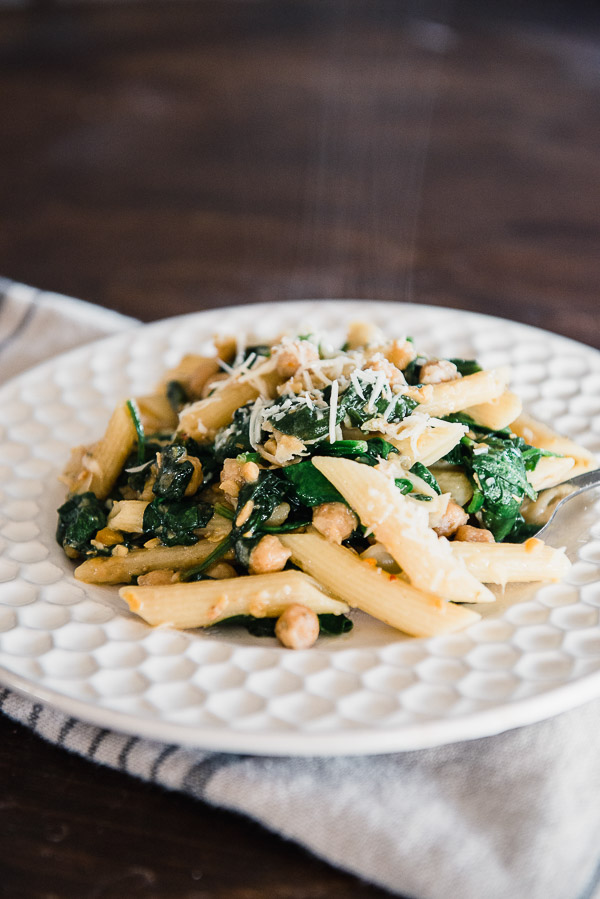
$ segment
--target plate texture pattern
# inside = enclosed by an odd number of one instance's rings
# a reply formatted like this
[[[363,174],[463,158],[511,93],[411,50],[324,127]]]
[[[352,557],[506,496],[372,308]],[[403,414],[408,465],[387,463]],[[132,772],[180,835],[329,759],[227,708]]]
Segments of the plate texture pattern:
[[[124,396],[148,393],[166,366],[174,364],[184,352],[208,350],[212,333],[251,333],[260,339],[299,329],[322,333],[331,343],[342,342],[346,322],[367,316],[393,336],[411,334],[420,348],[439,355],[476,357],[486,366],[508,363],[513,367],[513,385],[530,412],[598,453],[600,449],[600,354],[589,348],[533,328],[480,315],[409,304],[322,301],[239,307],[178,318],[143,327],[60,357],[7,384],[0,392],[0,680],[102,726],[214,749],[271,754],[346,754],[411,749],[494,733],[554,714],[600,694],[600,502],[589,502],[581,515],[571,557],[574,563],[566,583],[535,586],[516,604],[508,591],[478,624],[461,633],[427,640],[409,639],[358,614],[354,632],[301,653],[282,650],[273,642],[227,633],[178,632],[147,627],[124,608],[115,589],[90,587],[73,579],[73,567],[55,543],[56,511],[65,493],[57,479],[72,446],[99,438],[115,402]]]

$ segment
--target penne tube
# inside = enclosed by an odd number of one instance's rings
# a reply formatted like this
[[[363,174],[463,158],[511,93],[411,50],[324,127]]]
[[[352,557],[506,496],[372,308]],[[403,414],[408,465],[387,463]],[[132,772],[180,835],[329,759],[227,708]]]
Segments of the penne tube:
[[[521,437],[529,444],[561,455],[571,457],[576,461],[568,476],[572,477],[598,468],[598,459],[587,449],[568,438],[564,437],[526,413],[522,413],[511,425],[511,429],[516,435]]]
[[[546,489],[557,485],[572,477],[572,472],[575,467],[575,460],[569,456],[563,457],[544,457],[540,458],[534,470],[527,473],[527,479],[535,491]]]
[[[348,611],[348,605],[325,594],[314,579],[301,572],[291,570],[273,573],[155,587],[147,586],[130,586],[120,588],[120,595],[128,604],[130,609],[153,626],[166,625],[182,629],[205,627],[238,615],[250,615],[258,618],[269,617],[279,617],[290,604],[299,603],[318,614],[341,614]]]
[[[412,636],[427,637],[459,630],[479,620],[479,614],[470,609],[447,602],[430,592],[419,590],[396,576],[390,575],[374,564],[374,560],[361,559],[346,548],[329,542],[320,535],[312,534],[291,535],[283,534],[279,539],[291,550],[293,562],[313,576],[326,588],[352,606],[358,608],[391,626]]]
[[[200,391],[207,381],[222,371],[217,357],[213,356],[208,357],[197,354],[186,354],[176,366],[167,371],[159,383],[157,388],[161,393],[165,394],[168,384],[172,381],[177,381],[192,395],[200,396]]]
[[[464,410],[476,423],[493,430],[501,430],[507,427],[518,417],[522,410],[522,403],[519,397],[511,391],[506,391],[498,397],[487,402],[469,407]]]
[[[111,529],[127,533],[143,533],[144,530],[143,525],[144,512],[149,502],[138,500],[123,500],[115,502],[108,517],[108,524]]]
[[[432,473],[435,477],[443,493],[450,493],[453,501],[462,507],[466,506],[470,501],[473,495],[473,487],[469,479],[463,471],[458,468],[449,467],[447,468],[437,468],[433,467]]]
[[[232,378],[210,396],[183,408],[179,418],[179,429],[187,435],[199,441],[211,440],[217,430],[230,422],[236,409],[264,393],[271,394],[275,387],[283,379],[277,373],[275,359],[270,358],[249,372],[237,378]]]
[[[161,431],[174,431],[177,426],[178,420],[178,416],[165,394],[152,394],[147,396],[137,397],[136,399],[142,423],[146,433],[155,433]]]
[[[396,448],[405,461],[408,468],[418,461],[427,466],[431,465],[442,458],[457,445],[467,430],[463,424],[448,422],[437,422],[433,425],[427,424],[421,432],[405,437],[401,436],[409,419],[405,419],[397,429],[398,436],[394,436],[391,430],[385,433],[385,438]]]
[[[88,583],[99,584],[127,584],[135,577],[153,570],[173,569],[178,570],[187,570],[203,563],[215,548],[215,544],[206,539],[190,546],[177,546],[169,547],[160,545],[150,548],[134,549],[123,555],[100,556],[88,559],[76,568],[74,574],[77,579]]]
[[[568,484],[564,483],[541,491],[535,501],[526,499],[521,507],[521,513],[528,524],[533,524],[542,526],[547,523],[559,502],[567,496],[571,494],[572,490]]]
[[[464,410],[473,406],[492,401],[500,396],[505,392],[509,379],[509,367],[500,368],[477,372],[454,380],[432,385],[432,391],[429,399],[419,405],[418,411],[425,412],[434,417],[440,417]]]
[[[563,551],[554,549],[533,537],[522,544],[499,543],[495,544],[462,542],[455,540],[450,544],[454,555],[463,560],[470,572],[482,582],[503,585],[510,582],[557,581],[567,573],[571,564]]]
[[[371,530],[379,542],[383,543],[413,584],[422,590],[429,590],[448,599],[463,602],[494,602],[494,595],[470,574],[462,563],[453,556],[448,541],[439,537],[428,525],[427,511],[415,502],[402,495],[395,485],[393,479],[378,470],[344,458],[314,457],[312,463],[338,490],[358,515],[363,525]]]
[[[109,494],[129,455],[137,442],[137,432],[127,404],[122,403],[117,406],[110,419],[105,433],[101,440],[88,449],[80,448],[74,452],[74,457],[70,462],[65,471],[63,479],[72,493],[83,493],[90,490],[100,499],[105,499]]]

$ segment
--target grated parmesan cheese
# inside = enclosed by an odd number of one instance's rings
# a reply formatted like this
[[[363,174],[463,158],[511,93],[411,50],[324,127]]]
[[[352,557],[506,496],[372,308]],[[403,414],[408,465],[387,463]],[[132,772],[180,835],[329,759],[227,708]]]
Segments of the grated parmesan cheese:
[[[332,383],[330,402],[329,419],[329,442],[334,443],[336,439],[336,422],[338,406],[338,400],[339,388],[338,381],[334,380]]]

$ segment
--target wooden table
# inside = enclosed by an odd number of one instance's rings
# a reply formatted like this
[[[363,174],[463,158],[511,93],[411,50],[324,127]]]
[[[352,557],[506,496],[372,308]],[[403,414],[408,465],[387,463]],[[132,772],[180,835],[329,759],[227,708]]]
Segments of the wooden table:
[[[202,0],[194,3],[58,6],[48,2],[0,13],[0,215],[0,274],[128,312],[145,320],[233,303],[304,297],[362,297],[456,306],[524,321],[599,346],[600,224],[600,19],[586,4],[528,4],[457,2],[366,2]],[[383,892],[335,870],[249,822],[86,763],[35,739],[26,730],[0,718],[0,897],[216,897],[305,899],[384,896]]]

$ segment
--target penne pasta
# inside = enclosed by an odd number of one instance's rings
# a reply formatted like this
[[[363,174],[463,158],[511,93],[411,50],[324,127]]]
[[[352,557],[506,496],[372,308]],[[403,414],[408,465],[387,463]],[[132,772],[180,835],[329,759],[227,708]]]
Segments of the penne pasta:
[[[535,491],[540,491],[557,485],[572,477],[572,473],[576,465],[575,460],[571,457],[542,457],[538,462],[534,470],[527,473],[527,477],[529,482]]]
[[[598,461],[592,453],[574,441],[559,434],[549,427],[523,412],[511,425],[511,429],[516,435],[521,437],[529,444],[565,456],[573,458],[576,462],[568,476],[572,477],[593,470],[598,467]]]
[[[151,395],[139,397],[136,399],[142,422],[144,428],[147,433],[154,433],[162,431],[173,431],[177,426],[178,420],[178,416],[165,394],[151,394]]]
[[[469,407],[464,410],[477,423],[494,431],[501,430],[509,426],[522,411],[522,402],[517,395],[507,390],[495,399]]]
[[[293,561],[327,588],[350,605],[360,609],[391,626],[413,636],[428,637],[461,629],[479,620],[479,614],[470,609],[446,602],[430,592],[419,590],[397,577],[390,575],[367,560],[361,560],[348,549],[330,543],[321,536],[310,534],[283,535],[280,540],[291,550]]]
[[[439,537],[428,527],[426,510],[419,508],[396,490],[394,481],[381,472],[347,459],[317,457],[312,460],[314,466],[331,481],[357,513],[363,525],[371,530],[379,542],[383,543],[413,584],[423,590],[429,589],[447,599],[464,602],[490,602],[494,600],[493,594],[473,577],[452,554],[448,542]]]
[[[249,615],[259,618],[280,616],[288,606],[298,603],[318,614],[342,614],[348,611],[348,605],[327,595],[316,581],[299,571],[290,570],[264,575],[252,575],[213,581],[205,581],[157,587],[145,586],[133,586],[120,588],[120,595],[128,604],[129,608],[153,626],[167,625],[184,629],[210,626],[234,616]]]
[[[420,404],[419,411],[424,412],[434,417],[442,417],[478,405],[492,401],[501,396],[506,389],[509,379],[509,370],[506,366],[491,370],[478,372],[454,380],[432,385],[433,388],[429,399]]]
[[[137,431],[127,403],[122,403],[117,406],[110,419],[104,436],[89,449],[81,448],[74,452],[74,457],[65,472],[64,480],[68,485],[71,492],[76,494],[91,491],[100,499],[105,499],[109,494],[127,459],[137,442]]]
[[[127,533],[144,533],[143,523],[144,513],[149,503],[145,501],[131,500],[124,500],[115,502],[108,517],[108,524],[111,529]]]
[[[126,584],[136,577],[150,571],[171,569],[184,571],[202,564],[215,549],[215,544],[207,540],[203,540],[191,546],[155,546],[151,548],[134,549],[124,554],[89,558],[75,569],[75,577],[84,582],[96,584]]]
[[[570,563],[562,550],[555,549],[534,538],[531,538],[523,544],[511,544],[505,543],[495,544],[463,542],[456,540],[451,543],[452,554],[463,561],[470,572],[484,583],[503,585],[510,582],[555,581],[565,576],[570,567]]]
[[[207,398],[194,403],[183,410],[179,418],[179,429],[187,435],[199,441],[206,441],[212,438],[217,430],[230,422],[236,409],[262,394],[271,395],[275,387],[282,379],[277,372],[274,359],[269,359],[246,374],[227,383]]]
[[[460,441],[466,430],[464,425],[457,423],[438,421],[434,425],[427,423],[422,430],[405,437],[402,436],[403,428],[397,428],[397,437],[392,431],[386,432],[386,438],[399,452],[408,466],[412,466],[416,462],[420,462],[426,466],[430,466],[442,458],[454,448]]]
[[[448,467],[446,468],[438,468],[434,467],[432,471],[443,493],[450,493],[453,501],[462,507],[467,506],[473,495],[473,486],[464,472],[457,468]]]

